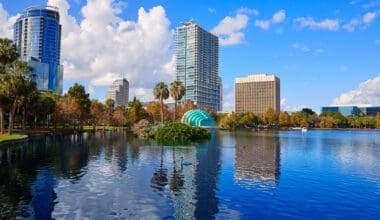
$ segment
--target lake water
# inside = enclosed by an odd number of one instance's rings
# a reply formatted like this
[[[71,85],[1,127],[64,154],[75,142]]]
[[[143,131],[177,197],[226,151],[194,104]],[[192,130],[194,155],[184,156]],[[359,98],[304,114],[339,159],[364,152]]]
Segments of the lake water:
[[[211,140],[198,146],[159,146],[151,142],[143,141],[117,133],[100,133],[58,138],[48,137],[22,144],[0,147],[0,218],[75,219],[209,219],[262,219],[266,218],[319,219],[380,219],[380,131],[310,131],[303,133],[299,131],[279,132],[234,132],[217,131],[212,133]]]

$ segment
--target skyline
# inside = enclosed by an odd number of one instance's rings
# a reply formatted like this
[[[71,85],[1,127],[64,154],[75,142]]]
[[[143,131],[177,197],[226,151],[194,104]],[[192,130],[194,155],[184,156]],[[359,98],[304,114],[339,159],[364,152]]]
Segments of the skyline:
[[[291,111],[307,107],[319,112],[320,107],[335,104],[359,105],[364,104],[380,105],[380,64],[376,55],[380,53],[380,35],[376,30],[380,25],[380,1],[366,1],[356,0],[349,2],[344,1],[300,3],[295,4],[291,1],[256,3],[247,3],[243,1],[224,2],[199,0],[189,2],[141,1],[136,2],[122,1],[100,0],[81,1],[77,0],[26,0],[0,1],[0,37],[13,37],[12,30],[17,14],[21,14],[26,7],[47,4],[59,7],[62,27],[62,46],[61,59],[64,66],[64,93],[75,81],[84,84],[91,97],[103,101],[108,88],[116,78],[126,77],[131,84],[130,97],[136,96],[144,101],[153,100],[152,91],[155,84],[162,80],[168,83],[175,79],[174,38],[175,29],[182,23],[193,19],[202,27],[219,36],[220,44],[219,74],[222,78],[224,91],[223,97],[223,110],[233,110],[234,101],[234,79],[252,74],[264,73],[273,74],[281,79],[281,109]],[[158,81],[151,80],[153,75]]]

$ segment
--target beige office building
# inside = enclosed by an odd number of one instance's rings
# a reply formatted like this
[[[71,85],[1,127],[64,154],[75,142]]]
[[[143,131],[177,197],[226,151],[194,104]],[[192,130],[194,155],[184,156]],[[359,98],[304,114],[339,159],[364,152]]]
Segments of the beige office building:
[[[260,74],[255,75],[249,75],[248,77],[236,78],[235,81],[235,109],[236,113],[248,112],[252,112],[257,115],[265,113],[269,108],[273,108],[276,113],[280,113],[280,79],[274,75]]]
[[[119,79],[114,81],[112,85],[110,87],[108,93],[107,93],[105,98],[114,100],[115,104],[115,107],[123,105],[124,106],[128,106],[129,96],[129,82],[126,80],[128,79],[122,78],[124,79]]]

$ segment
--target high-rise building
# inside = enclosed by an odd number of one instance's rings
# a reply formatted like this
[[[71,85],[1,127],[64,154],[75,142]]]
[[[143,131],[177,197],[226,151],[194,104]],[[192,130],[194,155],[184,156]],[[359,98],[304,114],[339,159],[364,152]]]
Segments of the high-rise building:
[[[280,110],[280,79],[274,75],[260,74],[256,75],[249,75],[248,77],[238,78],[235,79],[235,110],[237,113],[248,112],[252,112],[255,114],[264,114],[270,107],[278,114]]]
[[[186,90],[185,95],[181,101],[191,100],[200,108],[205,108],[207,107],[214,111],[221,111],[222,107],[222,98],[221,94],[222,86],[222,81],[218,74],[219,70],[218,66],[219,60],[219,45],[218,38],[198,25],[198,24],[193,21],[185,22],[176,30],[176,72],[177,79],[183,82]]]
[[[129,97],[129,83],[124,77],[123,79],[115,80],[112,85],[111,85],[107,94],[106,95],[106,100],[109,99],[110,99],[114,100],[115,104],[115,107],[122,105],[126,106],[128,105]]]
[[[40,6],[27,8],[14,24],[14,42],[17,46],[20,59],[27,62],[33,69],[33,71],[37,85],[40,90],[48,90],[60,94],[62,93],[63,67],[60,63],[61,31],[61,26],[59,22],[60,17],[59,16],[58,8],[50,6]]]

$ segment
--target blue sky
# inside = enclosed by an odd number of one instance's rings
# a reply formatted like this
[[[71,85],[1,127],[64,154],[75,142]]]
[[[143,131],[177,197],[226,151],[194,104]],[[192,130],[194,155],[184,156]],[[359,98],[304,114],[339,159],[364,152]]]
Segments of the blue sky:
[[[137,1],[89,0],[49,0],[49,4],[60,6],[63,28],[62,61],[65,65],[64,91],[76,81],[85,84],[92,98],[103,100],[109,83],[114,79],[123,75],[127,77],[131,85],[131,95],[146,100],[152,99],[152,86],[161,80],[168,82],[172,81],[175,75],[174,44],[174,30],[181,22],[193,19],[206,29],[211,31],[220,37],[220,72],[224,88],[224,110],[234,110],[234,78],[256,73],[276,74],[281,80],[282,109],[292,111],[308,106],[318,112],[321,106],[334,104],[347,105],[361,104],[372,105],[380,105],[380,1],[362,0],[344,1],[340,0],[330,1],[277,1],[218,1],[214,0],[168,1],[141,0]],[[1,5],[0,12],[0,37],[9,36],[12,23],[18,13],[28,6],[46,4],[46,0],[0,0]]]

